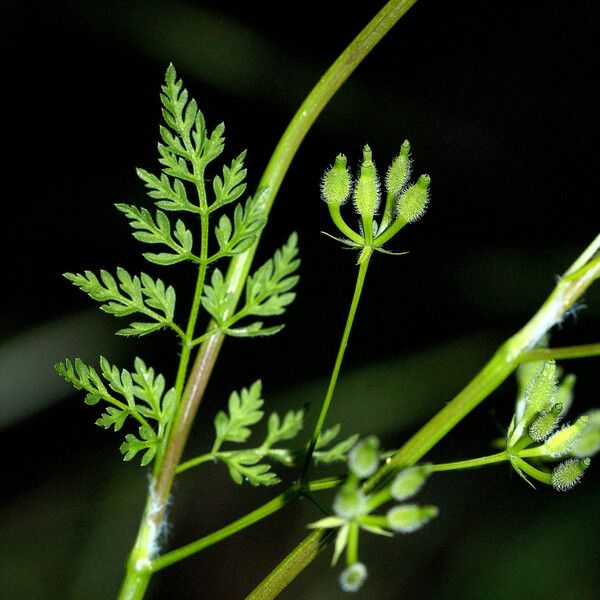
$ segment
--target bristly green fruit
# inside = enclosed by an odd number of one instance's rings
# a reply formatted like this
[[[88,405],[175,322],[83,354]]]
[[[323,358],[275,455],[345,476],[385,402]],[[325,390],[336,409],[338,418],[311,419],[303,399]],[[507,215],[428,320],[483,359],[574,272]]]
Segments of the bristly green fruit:
[[[361,479],[367,478],[375,472],[379,464],[379,450],[380,444],[378,438],[374,436],[369,436],[356,444],[349,453],[348,464],[350,469],[355,475]]]
[[[407,139],[402,144],[400,153],[392,163],[389,168],[386,175],[386,189],[387,193],[395,197],[403,190],[407,183],[410,176],[411,168],[411,161],[409,157],[410,149],[410,144]]]
[[[347,160],[345,155],[339,154],[336,158],[334,166],[327,171],[323,176],[321,189],[323,200],[329,204],[340,206],[346,202],[351,192],[351,177],[347,165]]]
[[[589,419],[586,415],[581,415],[574,424],[564,427],[555,433],[549,438],[545,442],[540,448],[540,455],[553,457],[555,458],[563,456],[569,453],[575,446],[579,438],[585,429]]]
[[[585,471],[589,466],[591,462],[590,458],[576,459],[578,458],[572,458],[561,463],[554,468],[552,475],[552,484],[555,489],[559,491],[567,491],[573,488],[581,479]]]
[[[398,203],[398,215],[411,224],[416,221],[424,214],[429,201],[429,191],[430,179],[429,175],[424,174],[419,177],[418,181],[401,194]]]
[[[357,592],[362,586],[367,577],[367,568],[362,562],[355,562],[344,570],[340,575],[339,580],[341,588],[347,592]]]
[[[419,529],[438,515],[439,512],[436,506],[420,506],[412,504],[401,505],[396,506],[389,510],[387,514],[387,521],[389,528],[396,532],[403,533],[411,533]]]
[[[556,372],[557,368],[554,360],[546,362],[543,366],[532,378],[526,390],[525,396],[526,396],[525,420],[530,420],[538,413],[545,410],[554,405],[557,391],[557,376]]]
[[[338,493],[335,498],[333,506],[335,514],[342,519],[351,519],[362,515],[367,512],[367,500],[365,495],[359,490],[346,484]]]
[[[581,433],[571,451],[572,455],[579,458],[592,456],[600,450],[600,409],[595,409],[586,413],[588,421],[584,429]]]
[[[529,434],[534,441],[540,442],[546,439],[555,429],[561,418],[563,409],[562,404],[556,403],[550,410],[542,412],[533,422],[529,429]]]
[[[427,465],[418,465],[404,469],[398,473],[391,485],[390,491],[393,498],[398,501],[402,501],[412,497],[420,491],[431,473],[431,466]]]
[[[367,220],[371,220],[375,214],[379,205],[380,199],[380,185],[376,169],[372,159],[372,153],[370,148],[367,144],[363,150],[363,161],[361,165],[359,178],[355,186],[354,193],[354,202],[356,209],[363,219]]]

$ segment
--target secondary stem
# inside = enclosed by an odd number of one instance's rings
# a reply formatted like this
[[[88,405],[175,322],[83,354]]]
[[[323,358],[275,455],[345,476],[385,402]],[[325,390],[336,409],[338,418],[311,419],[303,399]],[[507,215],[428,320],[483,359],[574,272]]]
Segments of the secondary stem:
[[[314,429],[312,437],[306,454],[301,472],[301,481],[305,478],[319,436],[322,430],[332,399],[347,345],[361,295],[368,267],[370,260],[368,259],[360,264],[353,296],[342,337],[326,394],[322,404],[320,413]]]

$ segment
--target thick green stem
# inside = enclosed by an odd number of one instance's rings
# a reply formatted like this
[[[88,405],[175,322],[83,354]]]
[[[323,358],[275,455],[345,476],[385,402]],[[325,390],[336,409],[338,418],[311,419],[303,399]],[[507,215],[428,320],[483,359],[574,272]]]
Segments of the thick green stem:
[[[304,479],[315,449],[318,438],[323,428],[326,417],[332,400],[340,370],[348,343],[352,327],[361,295],[368,267],[370,261],[368,259],[360,264],[353,296],[342,337],[326,394],[322,404],[321,408],[305,458],[301,472],[301,479]]]
[[[597,255],[600,249],[600,235],[598,235],[560,279],[552,293],[533,317],[521,330],[502,345],[492,358],[466,387],[401,447],[399,451],[376,472],[363,486],[365,492],[372,490],[399,469],[416,463],[463,418],[496,389],[521,362],[521,356],[532,348],[544,334],[554,326],[600,275],[600,259]],[[334,539],[330,532],[319,530],[310,535],[293,550],[291,554],[278,565],[249,596],[248,600],[265,600],[274,598]],[[512,459],[526,472],[531,471],[532,467],[517,457]],[[543,474],[545,484],[551,476]],[[542,476],[536,469],[536,475],[538,479]]]

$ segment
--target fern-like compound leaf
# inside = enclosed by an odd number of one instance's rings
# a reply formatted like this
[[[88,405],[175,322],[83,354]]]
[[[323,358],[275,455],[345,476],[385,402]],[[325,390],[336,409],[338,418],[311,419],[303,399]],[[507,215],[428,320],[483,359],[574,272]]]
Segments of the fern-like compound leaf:
[[[297,233],[292,233],[285,245],[276,251],[274,256],[262,265],[253,275],[248,278],[246,288],[246,303],[243,309],[244,313],[250,315],[269,316],[282,314],[287,306],[292,303],[295,297],[295,293],[291,292],[299,280],[299,276],[294,274],[300,265],[300,261],[297,257],[298,252],[297,241]]]
[[[243,252],[252,246],[266,223],[264,211],[264,204],[260,195],[253,198],[249,197],[243,208],[240,203],[234,208],[233,223],[227,215],[222,215],[215,230],[215,234],[219,247],[219,252],[210,259],[214,260],[226,256],[234,256]]]
[[[150,262],[162,265],[169,265],[188,260],[200,260],[192,253],[193,243],[193,237],[191,232],[180,219],[177,219],[174,230],[167,215],[161,211],[156,211],[155,218],[146,208],[139,208],[125,204],[114,205],[130,219],[130,225],[134,231],[133,236],[139,241],[150,244],[164,244],[173,252],[151,253],[144,253],[144,257]]]
[[[90,271],[86,271],[82,274],[64,273],[66,278],[95,300],[101,302],[100,310],[118,317],[125,317],[138,313],[150,318],[151,322],[132,322],[130,326],[119,331],[119,335],[144,335],[165,327],[171,327],[177,329],[174,322],[174,317],[176,294],[173,286],[166,286],[162,280],[158,279],[154,280],[149,275],[142,273],[138,276],[132,276],[124,269],[119,267],[115,277],[107,271],[101,269],[99,277]]]
[[[198,213],[199,207],[191,203],[188,199],[185,186],[180,179],[170,179],[167,175],[163,173],[160,178],[140,168],[136,170],[138,175],[144,182],[148,190],[148,196],[154,199],[157,206],[162,209],[168,211],[184,211]]]
[[[248,426],[256,424],[261,420],[264,413],[261,409],[265,401],[261,398],[262,383],[258,379],[249,389],[243,388],[240,393],[234,392],[230,395],[228,405],[228,413],[221,411],[216,415],[215,422],[216,437],[215,448],[220,447],[223,442],[245,442],[252,432]]]
[[[215,320],[220,327],[224,322],[227,316],[233,311],[235,298],[228,290],[228,286],[223,274],[219,269],[215,269],[212,274],[210,284],[205,284],[203,292],[202,303],[204,308]]]
[[[338,424],[333,427],[322,431],[317,441],[313,455],[314,462],[327,464],[335,462],[346,462],[348,458],[348,454],[359,438],[359,434],[354,434],[343,440],[328,448],[327,447],[339,434],[341,426]]]
[[[223,166],[222,177],[218,175],[213,179],[213,188],[215,200],[211,206],[211,211],[222,207],[238,199],[244,192],[246,188],[245,179],[248,171],[244,168],[244,160],[246,155],[246,151],[244,151],[234,159],[230,166]]]
[[[68,358],[62,363],[55,365],[55,370],[78,390],[83,390],[87,393],[85,401],[92,406],[103,400],[106,405],[101,416],[95,423],[99,426],[119,432],[129,417],[137,421],[139,438],[132,434],[127,434],[120,448],[125,460],[131,460],[138,452],[143,451],[142,466],[149,464],[154,457],[168,425],[174,416],[177,405],[177,396],[173,387],[165,393],[165,381],[163,376],[155,373],[154,369],[146,366],[142,359],[136,357],[133,372],[113,366],[106,358],[100,357],[100,374],[77,357],[73,363]]]

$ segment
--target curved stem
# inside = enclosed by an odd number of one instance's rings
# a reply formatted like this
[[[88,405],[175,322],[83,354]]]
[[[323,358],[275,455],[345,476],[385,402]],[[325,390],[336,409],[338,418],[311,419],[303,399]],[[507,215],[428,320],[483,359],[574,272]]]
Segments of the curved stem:
[[[341,209],[339,204],[327,203],[330,215],[333,221],[340,231],[352,241],[360,246],[364,245],[365,241],[362,236],[353,230],[345,221],[341,213]]]
[[[370,260],[368,259],[360,264],[353,296],[342,337],[326,394],[322,404],[320,413],[313,432],[312,438],[308,447],[301,472],[301,480],[304,480],[319,436],[321,432],[332,400],[344,355],[346,349],[364,284],[367,271]]]
[[[529,475],[540,482],[548,485],[552,485],[552,474],[538,469],[533,466],[519,457],[516,456],[511,458],[514,465],[515,465],[525,473]]]

